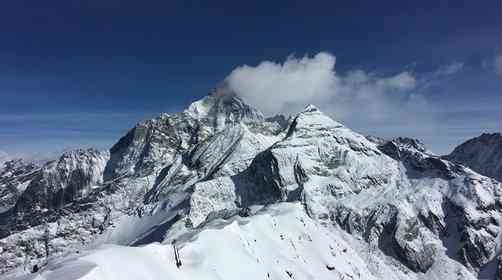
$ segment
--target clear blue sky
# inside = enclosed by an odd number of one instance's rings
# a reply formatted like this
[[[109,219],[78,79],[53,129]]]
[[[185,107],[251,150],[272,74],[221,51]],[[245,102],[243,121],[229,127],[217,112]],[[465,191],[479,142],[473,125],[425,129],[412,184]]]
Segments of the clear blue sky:
[[[336,72],[341,73],[356,69],[385,74],[411,70],[419,78],[456,62],[463,64],[462,70],[421,91],[436,108],[441,126],[440,130],[421,137],[436,152],[446,152],[455,144],[484,131],[502,131],[502,76],[496,73],[495,59],[502,51],[502,1],[203,1],[45,1],[19,1],[3,2],[0,15],[0,149],[12,155],[45,155],[70,147],[85,146],[109,147],[136,122],[163,112],[178,112],[192,101],[203,96],[238,66],[244,64],[255,65],[265,60],[282,61],[291,54],[299,56],[326,51],[337,57]],[[388,129],[359,121],[346,124],[361,132],[388,137],[412,133],[408,130]]]

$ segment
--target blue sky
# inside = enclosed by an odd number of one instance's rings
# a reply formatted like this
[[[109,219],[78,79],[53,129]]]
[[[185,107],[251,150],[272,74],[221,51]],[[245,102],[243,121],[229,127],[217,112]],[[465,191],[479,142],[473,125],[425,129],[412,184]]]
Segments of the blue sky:
[[[258,66],[262,61],[276,62],[279,66],[290,56],[311,58],[321,51],[336,57],[335,70],[338,76],[350,81],[351,74],[360,71],[372,79],[370,85],[379,85],[379,81],[404,73],[410,74],[415,81],[414,86],[404,92],[382,93],[386,101],[375,114],[385,116],[377,118],[367,115],[360,101],[350,100],[352,92],[342,95],[343,101],[338,102],[337,97],[320,107],[359,132],[386,137],[405,135],[421,138],[434,152],[445,153],[458,143],[486,131],[502,131],[502,68],[497,71],[497,59],[502,53],[502,1],[496,1],[274,1],[204,1],[108,1],[11,1],[2,5],[0,17],[0,150],[12,155],[43,156],[80,146],[108,147],[138,121],[155,116],[162,112],[177,112],[194,100],[202,97],[240,65]],[[377,96],[366,100],[372,104]],[[407,108],[414,113],[407,117]],[[373,91],[370,86],[363,91]]]

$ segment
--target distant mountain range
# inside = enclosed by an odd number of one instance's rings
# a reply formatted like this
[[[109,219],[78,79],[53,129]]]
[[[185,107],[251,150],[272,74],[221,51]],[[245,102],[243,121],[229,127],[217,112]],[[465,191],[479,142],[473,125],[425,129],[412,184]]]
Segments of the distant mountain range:
[[[6,160],[0,170],[0,271],[5,279],[400,279],[502,279],[502,259],[499,255],[502,212],[502,139],[501,134],[484,134],[457,147],[449,156],[434,155],[418,140],[404,137],[388,140],[360,135],[331,118],[312,105],[292,117],[279,115],[268,118],[226,88],[219,88],[206,97],[193,103],[184,112],[139,122],[107,152],[92,149],[68,151],[55,160],[41,164],[17,160]]]

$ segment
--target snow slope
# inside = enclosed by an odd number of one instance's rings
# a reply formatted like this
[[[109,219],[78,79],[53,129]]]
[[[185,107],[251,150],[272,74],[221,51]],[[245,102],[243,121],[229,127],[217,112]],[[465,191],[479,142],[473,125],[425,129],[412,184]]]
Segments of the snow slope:
[[[235,217],[228,220],[217,220],[195,234],[180,236],[177,242],[179,249],[182,266],[178,269],[175,264],[173,247],[168,244],[152,244],[142,247],[104,246],[97,251],[87,252],[80,257],[72,257],[59,263],[50,266],[34,279],[60,280],[83,279],[117,280],[122,279],[240,279],[377,279],[370,272],[361,256],[340,236],[337,230],[331,230],[316,223],[307,216],[300,205],[295,203],[274,205],[260,210],[253,217],[247,218]],[[394,275],[388,275],[390,280]]]
[[[441,271],[435,274],[414,275],[385,255],[378,255],[375,248],[368,247],[336,227],[321,225],[310,218],[299,203],[282,203],[265,207],[256,207],[256,213],[250,217],[241,217],[237,216],[224,220],[218,218],[196,232],[175,237],[182,265],[179,269],[175,264],[173,245],[155,243],[140,247],[129,247],[113,245],[105,245],[96,250],[81,253],[81,256],[73,255],[50,265],[41,273],[24,279],[70,280],[75,279],[89,280],[154,279],[289,279],[443,279],[451,273],[456,275],[457,279],[474,279],[468,272],[447,262],[441,265]]]

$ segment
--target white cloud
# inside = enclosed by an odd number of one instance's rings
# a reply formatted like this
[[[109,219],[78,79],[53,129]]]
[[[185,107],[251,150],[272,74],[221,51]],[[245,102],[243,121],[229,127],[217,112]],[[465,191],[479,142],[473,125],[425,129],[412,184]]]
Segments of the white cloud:
[[[421,73],[419,81],[417,83],[419,89],[422,90],[435,86],[438,86],[442,84],[447,80],[455,78],[455,75],[462,71],[465,65],[464,62],[457,62],[459,61],[440,66],[434,71],[426,72]]]
[[[328,53],[320,53],[312,57],[306,56],[302,58],[288,57],[283,64],[265,61],[254,67],[246,65],[234,69],[226,79],[227,85],[245,100],[268,114],[285,113],[293,113],[302,109],[306,104],[311,103],[317,104],[327,109],[339,101],[337,99],[366,98],[373,98],[379,94],[409,91],[415,87],[417,82],[414,76],[408,72],[402,72],[393,76],[383,77],[367,73],[362,70],[351,71],[348,75],[340,76],[335,71],[336,57]]]
[[[494,68],[495,72],[497,75],[502,76],[502,54],[499,54],[495,56],[494,61]]]
[[[446,65],[440,67],[434,72],[435,76],[443,76],[452,75],[457,73],[463,70],[464,66],[464,63],[462,62],[453,62],[453,63]]]
[[[340,74],[335,71],[335,57],[327,53],[321,53],[311,57],[295,58],[290,56],[283,64],[266,61],[256,66],[242,66],[235,69],[226,79],[227,85],[247,102],[262,110],[267,115],[280,113],[293,114],[303,109],[305,105],[312,103],[331,116],[351,128],[362,133],[375,135],[389,138],[399,136],[422,137],[426,135],[434,135],[436,127],[434,107],[425,96],[416,92],[422,85],[422,79],[417,79],[412,72],[405,71],[396,73],[392,75],[383,75],[358,69]]]
[[[242,97],[248,102],[256,106],[267,113],[280,112],[291,112],[298,109],[296,105],[317,102],[322,102],[327,98],[335,91],[337,80],[334,70],[336,58],[328,53],[320,53],[311,58],[309,57],[299,58],[290,57],[282,64],[265,61],[255,67],[246,65],[238,67],[230,73],[226,80],[230,88]]]
[[[397,75],[386,78],[382,78],[376,81],[376,85],[383,87],[384,90],[391,90],[404,91],[413,89],[416,85],[416,79],[408,72],[404,72],[397,74]]]
[[[423,111],[427,102],[423,96],[418,94],[412,94],[411,91],[417,87],[417,79],[410,72],[402,72],[390,77],[383,77],[367,73],[361,70],[356,70],[339,77],[337,94],[331,101],[329,108],[337,117],[350,123],[368,124],[375,123],[380,124],[394,122],[398,119],[403,121],[417,111]],[[417,119],[424,119],[420,117]]]

